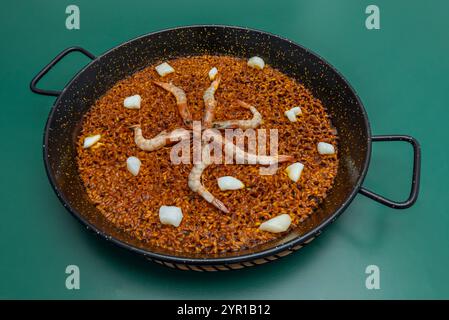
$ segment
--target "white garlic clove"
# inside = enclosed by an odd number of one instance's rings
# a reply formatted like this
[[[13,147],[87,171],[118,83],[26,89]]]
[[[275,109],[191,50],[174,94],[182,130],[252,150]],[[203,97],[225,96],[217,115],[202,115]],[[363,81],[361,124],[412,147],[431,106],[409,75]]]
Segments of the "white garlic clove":
[[[132,157],[128,157],[126,162],[128,171],[135,176],[137,176],[139,172],[141,166],[141,162],[137,157],[131,156]]]
[[[301,108],[298,106],[294,107],[289,110],[294,113],[296,115],[302,114]]]
[[[286,214],[282,214],[280,215],[275,217],[269,220],[262,223],[259,227],[260,230],[275,233],[280,233],[286,231],[289,227],[291,223],[291,219],[290,215]]]
[[[183,216],[181,208],[174,206],[161,206],[159,210],[159,217],[162,224],[166,224],[171,225],[178,227],[180,224],[182,220]]]
[[[333,145],[328,143],[323,142],[319,142],[317,146],[317,149],[320,154],[324,155],[333,154],[335,153],[335,149]]]
[[[101,136],[102,135],[99,134],[95,135],[89,136],[84,139],[83,148],[89,148],[95,144],[100,140]]]
[[[211,81],[215,79],[215,78],[218,73],[218,69],[215,67],[214,67],[211,69],[210,70],[208,74]]]
[[[130,96],[124,99],[124,107],[130,109],[140,109],[141,103],[141,96],[139,95],[132,95],[134,96]]]
[[[255,56],[251,58],[250,58],[247,63],[248,66],[253,68],[260,69],[260,70],[264,68],[265,64],[263,59],[259,57]]]
[[[171,66],[166,62],[163,63],[155,67],[156,70],[158,74],[162,77],[166,75],[174,72],[175,71],[173,67]]]
[[[301,174],[303,170],[304,166],[302,163],[296,162],[287,167],[285,170],[286,171],[288,176],[292,181],[297,182],[299,181]]]
[[[224,191],[227,190],[236,190],[244,188],[245,186],[240,180],[235,178],[231,176],[225,176],[217,179],[219,188]]]
[[[295,116],[302,114],[301,108],[299,107],[294,107],[284,113],[287,118],[292,122],[296,122],[297,121],[297,117]]]
[[[289,110],[285,112],[285,116],[287,117],[290,122],[296,122],[297,120],[296,115],[292,112],[290,111],[292,110]]]

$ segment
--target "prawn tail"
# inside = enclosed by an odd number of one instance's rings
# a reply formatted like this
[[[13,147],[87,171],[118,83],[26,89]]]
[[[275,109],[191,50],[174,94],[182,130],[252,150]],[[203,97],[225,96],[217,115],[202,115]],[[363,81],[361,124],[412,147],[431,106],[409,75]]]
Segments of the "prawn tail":
[[[283,162],[292,162],[294,159],[294,157],[289,155],[278,155],[277,157],[277,161],[280,163]]]
[[[219,200],[215,198],[214,198],[212,202],[211,202],[216,208],[225,213],[229,213],[230,212],[228,208]]]

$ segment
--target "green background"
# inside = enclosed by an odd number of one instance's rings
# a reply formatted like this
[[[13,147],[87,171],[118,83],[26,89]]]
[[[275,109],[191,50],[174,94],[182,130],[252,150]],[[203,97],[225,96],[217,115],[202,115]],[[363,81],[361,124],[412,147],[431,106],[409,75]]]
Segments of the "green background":
[[[449,218],[447,209],[449,168],[448,160],[449,80],[448,1],[424,1],[414,4],[404,1],[316,1],[174,1],[39,1],[4,1],[0,15],[2,46],[0,53],[1,149],[0,198],[2,219],[0,223],[0,298],[160,298],[268,298],[272,299],[339,298],[449,298]],[[202,23],[238,25],[265,30],[291,39],[317,52],[343,73],[358,92],[368,112],[374,134],[411,134],[421,142],[423,154],[421,194],[415,206],[403,212],[390,209],[359,195],[342,216],[321,237],[299,252],[273,263],[240,271],[208,274],[176,271],[147,262],[96,238],[70,216],[56,198],[47,180],[42,159],[42,136],[45,122],[54,98],[32,94],[28,87],[32,77],[61,50],[71,45],[80,45],[97,55],[131,38],[163,28]],[[411,147],[401,143],[374,144],[372,161],[365,185],[396,200],[404,199],[409,193],[412,156]],[[77,53],[65,58],[41,83],[41,88],[60,89],[88,60]],[[81,271],[81,289],[69,291],[65,287],[65,267],[70,264],[78,265]],[[381,30],[365,29],[365,9],[368,4],[377,4],[381,11]],[[70,4],[78,5],[81,12],[81,30],[65,29],[65,7]],[[365,289],[365,268],[372,263],[381,269],[381,290]]]

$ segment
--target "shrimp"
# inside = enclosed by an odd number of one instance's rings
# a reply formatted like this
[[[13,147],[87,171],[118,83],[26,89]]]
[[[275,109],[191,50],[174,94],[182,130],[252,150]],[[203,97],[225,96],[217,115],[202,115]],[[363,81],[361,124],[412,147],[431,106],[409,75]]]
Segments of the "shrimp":
[[[250,153],[243,150],[236,145],[231,141],[221,136],[221,134],[213,130],[207,130],[202,134],[208,139],[213,138],[213,142],[219,144],[223,146],[226,154],[231,154],[235,157],[236,163],[243,164],[249,164],[272,165],[278,163],[294,161],[294,157],[289,155],[277,155],[273,156],[261,155]]]
[[[165,130],[161,132],[153,138],[149,139],[144,138],[142,132],[140,125],[135,125],[130,127],[130,128],[134,130],[134,139],[136,144],[141,150],[148,151],[153,151],[161,148],[167,145],[169,145],[180,140],[186,139],[190,139],[190,131],[183,128],[179,128],[174,130],[170,132],[165,131]]]
[[[253,116],[252,120],[236,120],[218,121],[213,123],[213,128],[219,129],[234,128],[246,129],[253,128],[257,128],[263,123],[262,116],[255,107],[244,102],[238,99],[237,102],[241,107],[248,109],[252,112]]]
[[[185,92],[181,88],[177,87],[170,83],[166,83],[155,81],[154,82],[154,83],[172,94],[176,99],[177,104],[180,115],[185,125],[190,128],[192,125],[192,116],[188,108],[187,104],[187,100]]]
[[[211,127],[214,118],[216,105],[217,105],[217,101],[215,99],[214,95],[219,85],[220,81],[220,76],[218,76],[211,84],[208,88],[204,93],[203,98],[205,105],[205,113],[203,119],[203,127],[206,129]]]
[[[213,205],[218,209],[223,212],[228,213],[230,212],[227,208],[221,201],[216,198],[202,185],[201,181],[201,177],[203,172],[207,167],[210,163],[209,157],[210,155],[210,150],[208,145],[202,146],[202,158],[201,162],[194,165],[188,177],[188,186],[192,191],[197,193],[207,201]]]

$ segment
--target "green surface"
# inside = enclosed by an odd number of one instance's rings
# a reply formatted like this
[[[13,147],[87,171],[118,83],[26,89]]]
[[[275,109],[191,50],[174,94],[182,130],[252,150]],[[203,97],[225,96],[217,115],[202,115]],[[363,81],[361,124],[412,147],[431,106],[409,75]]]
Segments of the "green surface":
[[[407,1],[224,1],[220,2],[202,1],[40,1],[11,1],[3,3],[0,18],[2,40],[0,100],[2,105],[0,146],[2,150],[0,188],[2,220],[0,224],[0,298],[275,298],[301,299],[308,298],[449,298],[449,218],[447,209],[449,168],[448,154],[449,82],[448,1],[435,1],[411,4]],[[321,237],[299,252],[274,263],[235,272],[205,274],[176,271],[152,264],[97,239],[70,216],[56,198],[47,180],[42,159],[42,136],[45,122],[54,98],[32,94],[28,87],[30,79],[62,49],[74,45],[81,45],[95,54],[99,54],[131,38],[163,28],[202,23],[240,25],[265,30],[290,38],[323,56],[344,74],[358,92],[368,112],[374,134],[411,134],[421,142],[423,154],[421,195],[415,206],[403,212],[390,209],[359,195],[342,217],[329,227]],[[400,143],[383,143],[374,145],[372,161],[365,186],[396,199],[405,199],[409,190],[411,167],[411,147]],[[40,85],[46,88],[61,88],[88,59],[75,54],[63,61]],[[373,3],[381,9],[381,30],[367,30],[364,23],[366,6]],[[81,271],[81,289],[69,291],[65,287],[65,267],[70,264],[77,264]],[[68,4],[77,4],[81,11],[81,30],[65,29],[65,9]],[[371,264],[379,265],[381,272],[381,290],[365,289],[365,267]]]

